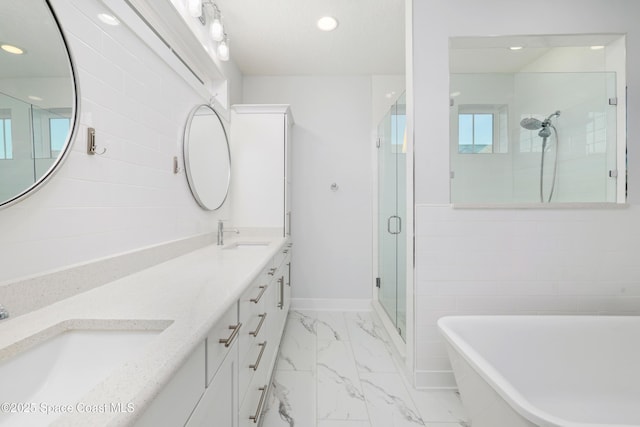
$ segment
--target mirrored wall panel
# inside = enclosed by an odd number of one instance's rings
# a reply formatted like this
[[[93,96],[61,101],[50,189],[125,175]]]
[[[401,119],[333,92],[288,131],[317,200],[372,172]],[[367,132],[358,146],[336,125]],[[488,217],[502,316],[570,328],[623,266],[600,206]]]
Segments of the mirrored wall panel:
[[[24,0],[14,2],[6,1],[0,2],[0,207],[14,203],[29,194],[50,177],[68,150],[74,125],[76,98],[75,82],[70,57],[61,32],[46,0]]]
[[[549,36],[462,38],[450,39],[450,127],[451,201],[455,204],[556,203],[625,202],[625,134],[624,86],[625,76],[624,37],[619,35],[600,35],[596,36]]]
[[[231,167],[230,150],[227,135],[221,120],[215,110],[210,105],[198,105],[190,113],[185,128],[183,145],[186,174],[191,191],[198,204],[205,210],[215,210],[221,207],[227,198],[230,182]]]

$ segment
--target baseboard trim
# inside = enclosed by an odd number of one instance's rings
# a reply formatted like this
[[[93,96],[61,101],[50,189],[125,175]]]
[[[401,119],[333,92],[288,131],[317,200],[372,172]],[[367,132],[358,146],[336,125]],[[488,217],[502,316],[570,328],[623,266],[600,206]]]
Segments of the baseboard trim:
[[[454,376],[453,371],[424,371],[416,370],[414,376],[414,381],[416,389],[440,389],[457,390],[457,384]]]
[[[335,299],[313,298],[292,298],[291,301],[290,309],[295,310],[307,310],[330,311],[371,311],[371,299]]]

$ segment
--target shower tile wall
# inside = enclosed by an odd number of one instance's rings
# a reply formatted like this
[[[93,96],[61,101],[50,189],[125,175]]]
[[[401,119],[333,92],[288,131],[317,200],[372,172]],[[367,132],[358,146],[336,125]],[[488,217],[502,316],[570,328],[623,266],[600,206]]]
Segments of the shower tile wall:
[[[183,173],[172,174],[172,158],[177,155],[181,158],[181,138],[184,122],[191,108],[204,100],[194,89],[124,25],[112,27],[101,23],[97,17],[98,13],[109,12],[100,0],[53,0],[53,5],[67,38],[78,72],[80,91],[80,127],[76,135],[72,151],[58,173],[37,193],[21,203],[0,211],[0,259],[6,260],[0,273],[0,282],[11,279],[206,232],[214,229],[216,216],[202,211],[192,199]],[[108,149],[103,156],[86,156],[86,127],[95,127],[98,147]]]
[[[436,322],[443,315],[490,314],[640,314],[640,268],[638,264],[636,242],[640,241],[640,229],[634,224],[637,214],[629,209],[599,210],[477,210],[453,209],[449,206],[417,205],[416,210],[416,360],[419,383],[425,384],[428,378],[437,382],[442,374],[433,371],[445,371],[451,369]],[[610,218],[615,213],[615,221]]]

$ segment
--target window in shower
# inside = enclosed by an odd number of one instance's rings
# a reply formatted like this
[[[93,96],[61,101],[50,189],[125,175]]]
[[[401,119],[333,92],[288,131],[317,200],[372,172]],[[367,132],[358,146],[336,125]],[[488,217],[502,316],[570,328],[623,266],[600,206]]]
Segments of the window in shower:
[[[50,152],[52,157],[56,158],[60,153],[65,145],[70,126],[70,118],[63,117],[61,118],[50,118],[49,121],[50,147]]]
[[[502,153],[507,152],[506,123],[506,106],[478,105],[461,105],[458,109],[458,153],[463,154],[483,154]]]
[[[0,117],[0,159],[8,160],[13,158],[12,147],[11,124],[11,118],[4,118]]]

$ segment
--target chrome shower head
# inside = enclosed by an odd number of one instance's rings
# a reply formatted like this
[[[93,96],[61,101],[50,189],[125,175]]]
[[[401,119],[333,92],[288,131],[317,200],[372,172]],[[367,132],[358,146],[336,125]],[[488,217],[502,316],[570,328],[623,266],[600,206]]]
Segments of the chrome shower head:
[[[538,136],[543,138],[547,138],[551,136],[551,133],[550,126],[545,126],[539,131]]]
[[[525,129],[532,130],[536,130],[542,128],[543,124],[540,120],[530,117],[532,118],[525,118],[520,121],[520,125]]]
[[[548,121],[552,118],[555,117],[559,117],[561,113],[559,110],[558,110],[547,117],[546,121]]]
[[[560,116],[561,112],[558,110],[553,113],[547,117],[544,121],[541,121],[532,117],[524,118],[520,121],[520,125],[524,128],[528,130],[535,130],[548,127],[551,123],[551,118]]]

